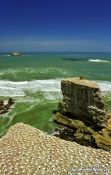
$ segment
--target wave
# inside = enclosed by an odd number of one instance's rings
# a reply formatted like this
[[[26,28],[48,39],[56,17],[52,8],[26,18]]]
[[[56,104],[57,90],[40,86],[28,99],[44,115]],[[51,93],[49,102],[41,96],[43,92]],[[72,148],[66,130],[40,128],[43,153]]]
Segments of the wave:
[[[6,55],[2,55],[2,56],[11,57],[13,55],[7,54]],[[28,54],[24,55],[26,54],[22,55],[19,56],[30,56]]]
[[[98,62],[105,63],[110,62],[108,60],[96,59],[90,59],[87,61],[92,62],[93,62],[100,63]]]
[[[65,69],[50,67],[43,68],[37,67],[38,68],[26,67],[28,68],[20,67],[22,68],[17,68],[1,69],[0,72],[0,79],[3,80],[13,81],[17,82],[37,80],[37,79],[39,80],[52,79],[61,77],[62,79],[65,76],[71,76],[71,75],[70,71],[65,70]]]
[[[60,92],[61,90],[60,85],[61,81],[60,79],[56,80],[58,79],[52,79],[50,80],[40,80],[30,81],[16,82],[8,81],[0,80],[0,96],[12,96],[10,97],[17,96],[25,96],[26,94],[25,92],[28,90],[34,92],[40,91],[42,92],[46,92],[44,93],[49,92],[51,93],[56,92]]]
[[[111,82],[105,81],[95,81],[99,86],[101,91],[104,92],[110,92],[111,90]]]
[[[32,101],[36,100],[40,101],[44,99],[49,100],[57,100],[62,98],[61,85],[61,80],[63,79],[50,79],[48,80],[40,80],[28,81],[18,82],[8,81],[0,80],[0,96],[7,97],[19,97],[24,98],[21,100],[28,101],[32,100]],[[111,82],[105,81],[93,81],[96,82],[98,84],[102,93],[111,92]]]

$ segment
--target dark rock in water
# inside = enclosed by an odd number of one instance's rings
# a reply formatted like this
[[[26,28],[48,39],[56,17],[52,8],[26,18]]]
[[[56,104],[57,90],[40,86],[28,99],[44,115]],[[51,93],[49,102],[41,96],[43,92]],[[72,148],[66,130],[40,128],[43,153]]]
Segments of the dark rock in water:
[[[54,114],[54,120],[64,126],[67,126],[67,129],[60,131],[58,135],[61,138],[70,140],[68,134],[65,134],[69,132],[70,134],[69,129],[73,130],[72,135],[72,136],[69,134],[71,137],[72,141],[76,141],[76,142],[84,145],[91,146],[97,148],[97,147],[103,149],[107,150],[111,150],[111,113],[109,114],[105,111],[103,102],[102,101],[99,87],[94,83],[90,81],[84,79],[78,78],[73,78],[75,79],[70,79],[62,81],[61,83],[61,87],[63,95],[63,101],[59,103],[58,107],[58,111]]]
[[[4,104],[3,100],[1,100],[0,103],[0,110],[3,108]]]
[[[14,104],[14,102],[13,98],[9,98],[8,101],[9,106],[10,105]]]
[[[23,53],[14,51],[15,52],[11,52],[10,55],[11,56],[18,56],[25,55]]]
[[[3,100],[0,101],[0,114],[5,114],[5,113],[9,112],[10,109],[13,104],[14,104],[14,100],[11,98],[9,98],[7,104],[6,103],[5,105]]]

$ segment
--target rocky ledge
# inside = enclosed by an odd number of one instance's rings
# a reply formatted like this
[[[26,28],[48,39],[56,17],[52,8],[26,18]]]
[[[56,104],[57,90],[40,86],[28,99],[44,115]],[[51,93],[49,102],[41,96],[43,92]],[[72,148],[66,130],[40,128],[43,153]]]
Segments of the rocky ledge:
[[[0,174],[8,175],[12,174],[17,175],[15,174],[22,175],[72,175],[76,174],[85,175],[83,174],[90,175],[99,174],[103,175],[107,174],[111,175],[111,152],[103,151],[105,150],[95,149],[88,147],[82,146],[74,142],[65,141],[56,137],[48,135],[39,130],[24,124],[20,123],[15,125],[10,128],[7,134],[0,139]]]
[[[59,103],[57,112],[55,113],[54,120],[59,123],[64,125],[68,127],[60,131],[58,135],[58,136],[62,138],[66,137],[65,133],[67,129],[67,136],[70,128],[72,135],[72,140],[84,145],[89,145],[97,148],[101,148],[107,150],[111,150],[111,113],[107,113],[105,110],[103,101],[102,101],[100,89],[97,84],[88,80],[84,79],[81,77],[79,78],[75,78],[64,80],[61,82],[61,86],[63,97],[63,101]]]

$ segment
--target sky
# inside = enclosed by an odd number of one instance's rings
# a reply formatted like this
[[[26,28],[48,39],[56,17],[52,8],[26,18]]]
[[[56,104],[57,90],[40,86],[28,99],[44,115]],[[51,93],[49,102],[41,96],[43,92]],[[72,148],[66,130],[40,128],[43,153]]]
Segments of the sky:
[[[11,51],[15,50],[20,51],[35,51],[39,52],[44,51],[62,51],[87,52],[85,51],[94,52],[111,52],[111,0],[0,0],[0,51]]]

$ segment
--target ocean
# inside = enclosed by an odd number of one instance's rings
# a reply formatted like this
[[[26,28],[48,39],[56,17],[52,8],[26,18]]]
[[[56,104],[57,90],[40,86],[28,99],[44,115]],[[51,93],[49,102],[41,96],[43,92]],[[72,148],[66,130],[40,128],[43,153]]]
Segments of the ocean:
[[[53,110],[57,109],[58,102],[62,99],[61,86],[61,80],[71,77],[83,76],[85,78],[93,81],[97,83],[100,87],[102,94],[103,99],[105,103],[105,107],[109,112],[111,109],[111,53],[82,53],[64,52],[54,53],[49,52],[45,53],[27,53],[23,56],[11,56],[7,53],[0,53],[0,99],[6,101],[10,97],[14,98],[15,103],[8,113],[0,115],[0,137],[4,134],[10,126],[16,123],[21,122],[26,123],[30,125],[40,129],[48,133],[52,133],[55,127],[59,127],[53,121]]]

